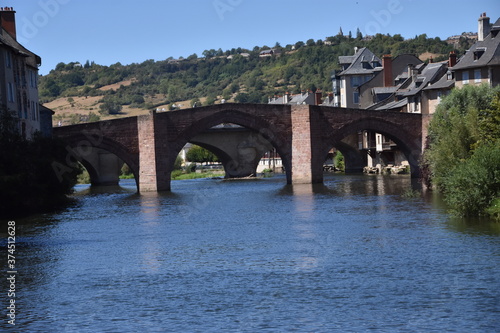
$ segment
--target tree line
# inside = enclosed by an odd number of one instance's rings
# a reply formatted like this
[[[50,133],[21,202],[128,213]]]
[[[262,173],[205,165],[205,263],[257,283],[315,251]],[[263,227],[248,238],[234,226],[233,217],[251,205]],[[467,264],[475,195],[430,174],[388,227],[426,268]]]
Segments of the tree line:
[[[419,55],[426,52],[430,52],[443,55],[443,60],[454,47],[438,38],[428,38],[425,34],[406,40],[400,35],[388,35],[378,34],[370,38],[364,38],[360,33],[353,37],[339,35],[316,41],[310,40],[287,45],[283,47],[278,43],[272,47],[278,54],[265,58],[259,57],[260,51],[272,48],[268,46],[256,46],[251,50],[239,48],[224,51],[211,49],[203,51],[203,57],[194,54],[184,59],[168,59],[161,61],[149,60],[124,66],[119,62],[110,66],[104,66],[88,61],[82,65],[78,63],[60,63],[47,75],[40,78],[40,97],[42,104],[61,97],[100,96],[100,113],[105,114],[119,113],[124,105],[147,109],[180,101],[197,99],[197,106],[201,105],[200,98],[205,98],[205,104],[210,105],[222,99],[245,103],[267,103],[268,97],[287,92],[296,93],[303,91],[331,91],[331,74],[333,70],[339,70],[338,56],[353,55],[355,47],[368,47],[377,55],[390,54],[394,56],[407,53]],[[130,80],[131,84],[122,86],[115,90],[99,90],[104,86],[121,82]],[[455,50],[460,54],[467,50],[465,44],[463,49]]]

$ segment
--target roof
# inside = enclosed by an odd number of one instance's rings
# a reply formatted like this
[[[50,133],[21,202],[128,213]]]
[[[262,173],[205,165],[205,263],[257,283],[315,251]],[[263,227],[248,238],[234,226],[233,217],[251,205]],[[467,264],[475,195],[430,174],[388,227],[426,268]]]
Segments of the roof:
[[[354,61],[355,57],[356,56],[339,56],[339,64],[350,64]]]
[[[447,73],[441,77],[437,82],[433,83],[429,83],[429,85],[422,90],[431,90],[446,89],[450,89],[454,87],[455,83],[454,79],[450,80],[449,81],[448,77]]]
[[[269,101],[269,104],[281,104],[296,105],[309,104],[313,104],[314,102],[314,94],[312,93],[303,93],[305,94],[301,94],[289,95],[288,99],[288,103],[285,103],[285,98],[284,96],[276,97]]]
[[[373,88],[373,93],[376,94],[385,94],[392,93],[396,92],[399,87],[397,86],[392,86],[388,87],[377,87]]]
[[[490,34],[482,41],[478,41],[472,46],[452,69],[453,71],[474,68],[500,65],[500,34],[493,38],[493,33],[498,33],[500,30],[500,17],[493,25]],[[482,55],[477,59],[476,53],[482,53]]]
[[[405,96],[403,97],[412,96],[418,94],[421,90],[425,88],[430,84],[439,80],[446,72],[447,67],[445,63],[431,63],[426,66],[423,69],[420,73],[413,78],[411,83],[406,87],[406,91],[402,91],[395,93],[399,96]]]
[[[372,74],[375,70],[375,68],[379,69],[381,61],[378,57],[371,52],[368,48],[362,48],[357,51],[355,55],[351,56],[343,56],[339,57],[339,64],[350,64],[348,68],[343,71],[339,74],[340,76],[347,75],[353,75]],[[378,67],[373,67],[375,61],[379,65]],[[362,64],[366,63],[366,65]]]
[[[403,107],[409,103],[408,98],[404,98],[404,99],[398,101],[394,101],[387,103],[377,104],[379,105],[374,106],[373,110],[386,110],[399,109]]]
[[[0,27],[0,45],[4,45],[12,49],[20,55],[28,58],[27,63],[30,66],[36,68],[41,64],[41,58],[37,55],[27,49],[23,46],[15,39],[4,29]]]

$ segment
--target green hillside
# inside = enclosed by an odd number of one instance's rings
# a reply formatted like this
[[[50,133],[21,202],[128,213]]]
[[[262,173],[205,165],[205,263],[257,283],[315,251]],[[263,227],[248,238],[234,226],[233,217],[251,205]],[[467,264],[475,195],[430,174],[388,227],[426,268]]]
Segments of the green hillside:
[[[267,103],[268,97],[286,92],[297,93],[303,90],[313,90],[320,89],[324,92],[331,91],[331,71],[339,69],[338,57],[342,55],[353,55],[355,47],[367,47],[380,56],[387,54],[397,55],[407,53],[419,55],[428,52],[436,55],[434,61],[444,60],[453,47],[438,38],[429,38],[424,34],[405,41],[400,35],[391,36],[379,34],[371,38],[363,38],[359,32],[356,37],[336,36],[327,38],[327,42],[310,40],[282,47],[278,42],[273,48],[280,50],[281,54],[263,58],[259,56],[260,52],[271,48],[266,46],[247,50],[239,48],[225,51],[220,50],[205,50],[202,58],[194,54],[184,59],[158,61],[148,60],[139,64],[102,66],[89,61],[82,65],[77,63],[59,64],[47,75],[40,78],[40,98],[42,103],[47,103],[63,97],[70,101],[77,97],[99,97],[94,110],[102,115],[118,114],[124,106],[142,109],[149,109],[188,100],[200,104],[200,98],[205,105],[216,103],[222,99],[243,103]],[[461,55],[470,44],[465,42],[457,52]],[[128,82],[111,89],[101,88],[122,82]]]

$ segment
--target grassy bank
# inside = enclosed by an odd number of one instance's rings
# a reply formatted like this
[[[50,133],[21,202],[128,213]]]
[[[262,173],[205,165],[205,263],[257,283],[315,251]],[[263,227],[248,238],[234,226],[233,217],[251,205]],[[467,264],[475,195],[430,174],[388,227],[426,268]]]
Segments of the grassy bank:
[[[220,177],[224,177],[225,173],[221,171],[217,172],[218,171],[212,172],[205,172],[201,173],[191,172],[187,173],[180,170],[177,170],[172,172],[171,177],[172,180],[181,180],[196,179],[209,178]]]

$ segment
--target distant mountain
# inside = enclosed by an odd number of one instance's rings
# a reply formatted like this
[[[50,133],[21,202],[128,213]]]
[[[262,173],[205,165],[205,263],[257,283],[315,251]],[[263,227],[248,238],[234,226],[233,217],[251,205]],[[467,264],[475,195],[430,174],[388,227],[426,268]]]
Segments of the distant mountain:
[[[140,64],[102,66],[89,61],[82,65],[78,63],[59,64],[47,75],[40,78],[40,100],[48,106],[59,105],[57,112],[59,121],[68,122],[62,115],[72,118],[71,122],[87,121],[112,114],[129,114],[130,110],[145,110],[159,107],[169,109],[182,104],[186,107],[195,102],[198,106],[219,103],[222,99],[243,103],[267,103],[269,97],[276,94],[297,93],[303,90],[313,90],[320,89],[324,92],[331,91],[331,74],[333,70],[339,70],[338,57],[354,54],[354,48],[367,47],[377,55],[390,54],[394,56],[407,53],[419,55],[428,52],[437,56],[434,61],[444,60],[455,47],[437,38],[429,38],[424,34],[411,39],[405,40],[399,35],[392,36],[379,34],[363,38],[359,33],[356,38],[339,35],[318,41],[310,40],[282,47],[278,44],[272,48],[265,46],[247,50],[239,48],[226,51],[218,50],[207,50],[203,52],[203,59],[195,54],[183,59],[169,59],[162,61],[148,60]],[[77,118],[65,110],[75,109],[81,116]],[[461,49],[456,50],[459,55],[464,53],[468,46],[460,44]],[[93,101],[84,107],[84,100]]]

